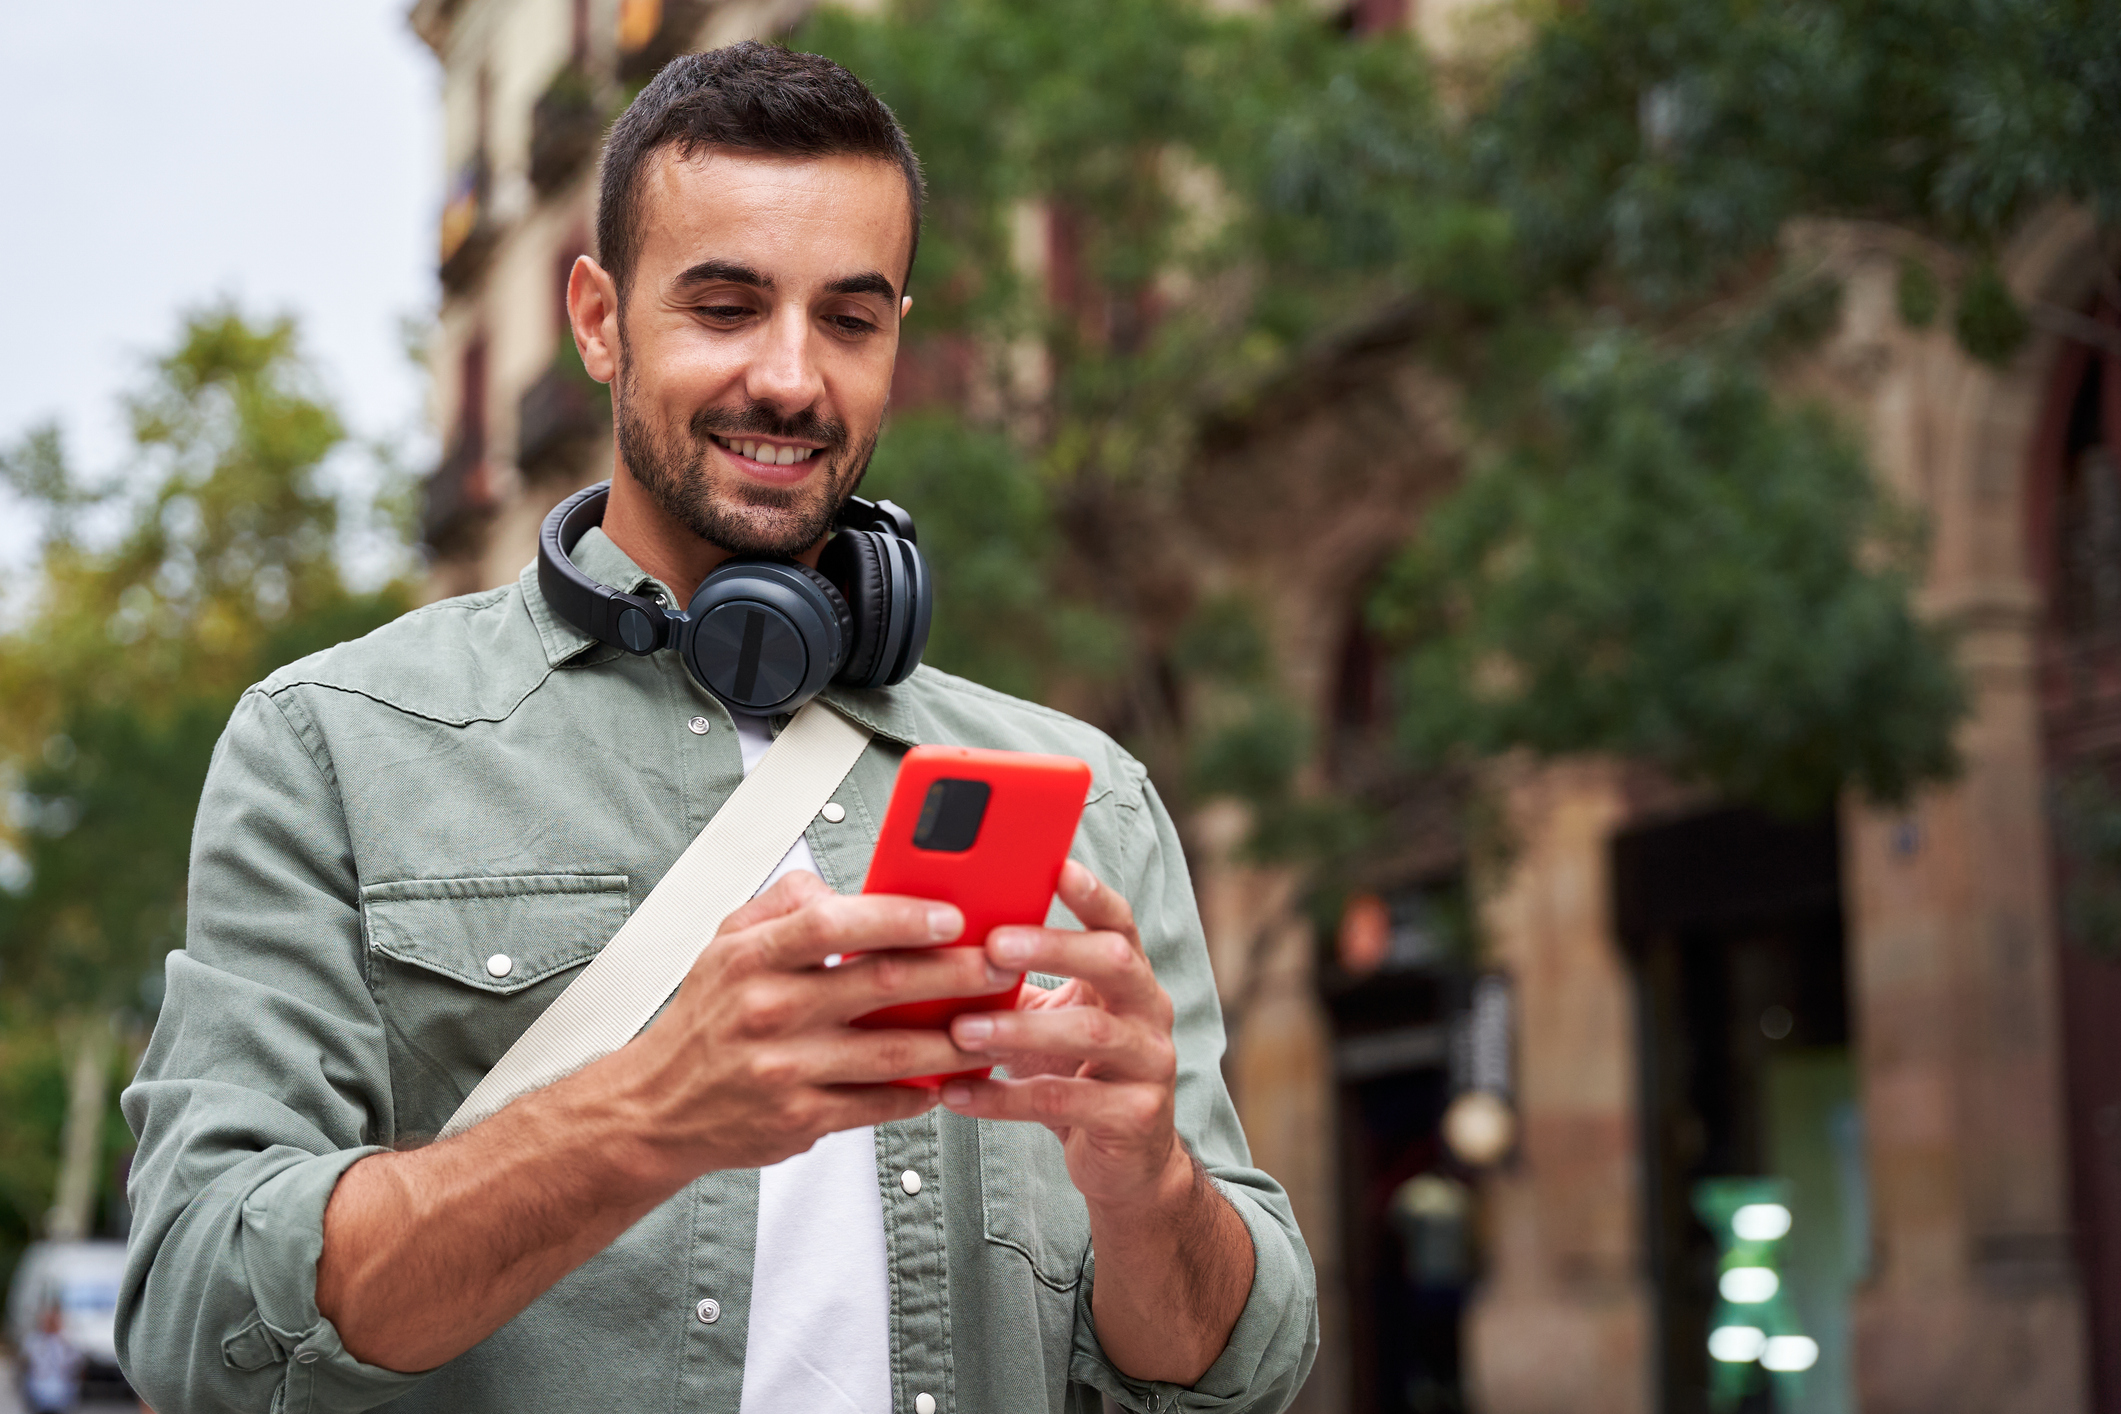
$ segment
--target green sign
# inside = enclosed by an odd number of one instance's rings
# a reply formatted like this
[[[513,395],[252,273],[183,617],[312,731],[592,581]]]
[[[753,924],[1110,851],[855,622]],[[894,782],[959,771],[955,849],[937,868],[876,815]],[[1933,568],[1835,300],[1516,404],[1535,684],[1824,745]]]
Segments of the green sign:
[[[1783,1286],[1782,1244],[1793,1226],[1789,1182],[1776,1178],[1720,1178],[1701,1181],[1693,1188],[1693,1210],[1719,1241],[1718,1296],[1711,1317],[1708,1344],[1711,1368],[1710,1401],[1713,1410],[1731,1410],[1763,1376],[1774,1384],[1778,1404],[1786,1408],[1800,1407],[1805,1372],[1819,1360],[1819,1345],[1799,1328]]]

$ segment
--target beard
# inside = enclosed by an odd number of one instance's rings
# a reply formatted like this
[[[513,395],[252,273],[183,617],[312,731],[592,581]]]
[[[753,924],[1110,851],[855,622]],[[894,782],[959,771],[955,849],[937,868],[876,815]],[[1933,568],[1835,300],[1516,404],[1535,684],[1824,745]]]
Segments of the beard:
[[[755,401],[737,409],[715,407],[700,409],[681,427],[656,427],[639,414],[632,360],[624,359],[614,392],[614,431],[624,465],[662,511],[701,538],[734,554],[792,559],[824,538],[867,469],[878,439],[874,431],[860,444],[851,444],[846,425],[809,409],[785,418],[767,404]],[[709,470],[712,436],[734,439],[745,434],[823,442],[813,458],[821,461],[820,474],[800,486],[719,485]]]

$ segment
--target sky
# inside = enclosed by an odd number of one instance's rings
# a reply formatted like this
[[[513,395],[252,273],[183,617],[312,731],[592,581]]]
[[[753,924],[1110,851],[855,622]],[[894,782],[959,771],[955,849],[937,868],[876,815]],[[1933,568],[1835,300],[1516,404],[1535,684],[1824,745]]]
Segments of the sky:
[[[181,312],[228,295],[252,315],[296,315],[306,347],[356,435],[382,437],[419,426],[424,384],[403,353],[402,320],[430,315],[438,297],[434,251],[440,200],[440,66],[405,23],[410,0],[182,0],[110,0],[95,6],[0,4],[0,259],[10,273],[11,338],[0,342],[0,446],[47,420],[58,420],[77,468],[93,475],[117,467],[127,446],[117,395],[140,382],[146,359],[172,343]],[[34,531],[18,505],[0,501],[0,568],[21,567],[34,552]]]

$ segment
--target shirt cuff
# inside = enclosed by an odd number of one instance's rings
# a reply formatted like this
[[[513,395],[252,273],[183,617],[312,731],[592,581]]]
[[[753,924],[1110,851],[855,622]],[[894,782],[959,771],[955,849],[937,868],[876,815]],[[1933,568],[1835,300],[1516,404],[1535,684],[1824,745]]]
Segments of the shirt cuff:
[[[1301,1388],[1316,1357],[1319,1337],[1314,1273],[1304,1244],[1249,1189],[1210,1177],[1245,1223],[1254,1247],[1254,1277],[1247,1301],[1219,1357],[1192,1387],[1133,1379],[1113,1366],[1097,1339],[1092,1311],[1095,1252],[1088,1254],[1077,1297],[1076,1342],[1069,1378],[1097,1389],[1122,1407],[1140,1414],[1171,1414],[1175,1411],[1217,1411],[1221,1414],[1258,1414],[1285,1409]]]
[[[242,1248],[244,1267],[257,1311],[256,1321],[223,1339],[223,1358],[233,1366],[256,1369],[275,1362],[285,1367],[283,1394],[273,1407],[289,1412],[358,1411],[386,1402],[425,1378],[425,1373],[406,1374],[363,1363],[346,1352],[332,1323],[321,1315],[316,1304],[316,1270],[322,1249],[324,1212],[339,1179],[354,1162],[382,1150],[371,1145],[306,1159],[279,1172],[253,1190],[242,1202]]]

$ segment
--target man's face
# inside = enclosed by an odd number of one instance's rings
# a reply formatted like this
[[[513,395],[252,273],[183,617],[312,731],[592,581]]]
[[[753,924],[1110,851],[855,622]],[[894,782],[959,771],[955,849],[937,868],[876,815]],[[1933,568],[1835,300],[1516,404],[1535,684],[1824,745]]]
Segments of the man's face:
[[[867,466],[887,403],[904,304],[899,292],[910,254],[911,216],[903,175],[895,164],[867,157],[789,158],[712,149],[687,159],[670,148],[655,154],[643,176],[640,246],[622,310],[614,404],[619,450],[626,467],[665,513],[706,540],[734,553],[795,556],[819,541]]]

